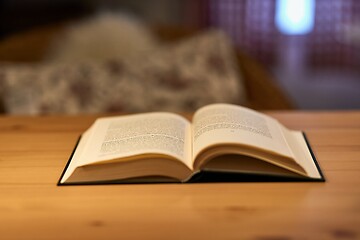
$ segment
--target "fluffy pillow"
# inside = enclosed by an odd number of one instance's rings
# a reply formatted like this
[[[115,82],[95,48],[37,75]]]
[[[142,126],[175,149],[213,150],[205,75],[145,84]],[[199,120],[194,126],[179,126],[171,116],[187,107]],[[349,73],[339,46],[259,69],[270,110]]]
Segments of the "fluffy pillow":
[[[7,65],[0,66],[0,74],[4,92],[4,101],[7,112],[13,114],[77,113],[92,113],[116,111],[136,112],[151,111],[193,111],[202,106],[210,103],[219,102],[235,103],[242,104],[245,100],[244,90],[234,57],[232,46],[229,40],[223,33],[216,31],[211,31],[204,34],[173,45],[163,47],[141,57],[124,59],[116,58],[99,61],[83,61],[75,63],[46,63],[34,65],[11,66]]]
[[[122,13],[101,12],[89,18],[77,21],[68,25],[53,38],[45,55],[45,59],[49,61],[71,62],[91,59],[102,60],[106,60],[110,57],[117,56],[121,59],[125,59],[132,57],[140,56],[149,52],[155,49],[159,46],[159,42],[147,26],[138,19]]]

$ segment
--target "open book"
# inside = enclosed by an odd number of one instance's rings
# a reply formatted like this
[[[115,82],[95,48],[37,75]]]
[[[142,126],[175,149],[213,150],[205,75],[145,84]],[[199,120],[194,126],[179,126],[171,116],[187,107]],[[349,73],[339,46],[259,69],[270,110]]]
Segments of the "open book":
[[[232,180],[243,174],[255,176],[271,176],[314,181],[324,181],[323,175],[307,142],[305,136],[302,132],[288,130],[275,119],[250,109],[230,104],[213,104],[204,107],[195,112],[192,122],[177,114],[160,112],[100,118],[82,135],[59,181],[58,185],[130,182],[186,182],[206,176],[216,176],[220,182],[222,177],[232,176]]]

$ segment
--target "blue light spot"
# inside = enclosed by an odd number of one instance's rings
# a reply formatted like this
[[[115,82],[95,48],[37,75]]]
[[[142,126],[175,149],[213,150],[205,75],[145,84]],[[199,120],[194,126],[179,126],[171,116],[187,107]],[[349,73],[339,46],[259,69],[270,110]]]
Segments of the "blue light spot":
[[[276,13],[275,20],[277,28],[284,34],[292,35],[305,34],[311,32],[314,26],[315,4],[315,0],[277,0],[276,5]]]

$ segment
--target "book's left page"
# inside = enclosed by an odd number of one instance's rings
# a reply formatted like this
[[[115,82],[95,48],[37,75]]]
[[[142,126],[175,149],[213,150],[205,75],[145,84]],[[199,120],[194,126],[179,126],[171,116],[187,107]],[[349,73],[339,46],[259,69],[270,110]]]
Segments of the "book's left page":
[[[66,172],[60,182],[64,182],[72,173],[78,167],[99,164],[116,161],[118,162],[125,161],[130,161],[139,157],[151,160],[151,156],[158,155],[163,155],[181,162],[190,169],[192,168],[191,123],[188,120],[176,114],[168,113],[145,113],[125,116],[101,118],[95,121],[91,128],[83,134]]]

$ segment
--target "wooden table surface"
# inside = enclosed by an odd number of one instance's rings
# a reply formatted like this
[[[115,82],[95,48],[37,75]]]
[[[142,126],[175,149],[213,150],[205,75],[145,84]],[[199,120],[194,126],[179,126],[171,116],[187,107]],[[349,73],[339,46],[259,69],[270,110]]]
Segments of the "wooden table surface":
[[[316,239],[360,239],[360,111],[343,112],[268,112],[290,128],[305,130],[327,180],[325,183],[246,183],[111,185],[95,186],[55,186],[79,136],[94,120],[96,116],[0,117],[0,239],[193,239],[246,239],[269,240]]]

